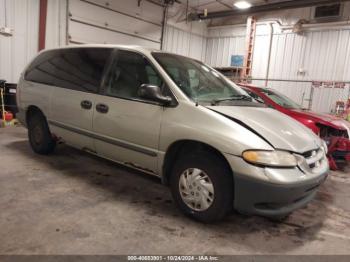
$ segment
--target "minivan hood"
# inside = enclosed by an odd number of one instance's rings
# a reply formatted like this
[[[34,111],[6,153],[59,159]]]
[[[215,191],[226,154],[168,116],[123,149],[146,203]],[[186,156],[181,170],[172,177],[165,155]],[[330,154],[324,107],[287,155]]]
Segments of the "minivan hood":
[[[208,106],[207,108],[227,117],[245,126],[261,136],[276,149],[285,150],[298,153],[303,153],[321,147],[321,140],[311,131],[295,120],[273,109],[267,108],[248,107],[228,106]]]

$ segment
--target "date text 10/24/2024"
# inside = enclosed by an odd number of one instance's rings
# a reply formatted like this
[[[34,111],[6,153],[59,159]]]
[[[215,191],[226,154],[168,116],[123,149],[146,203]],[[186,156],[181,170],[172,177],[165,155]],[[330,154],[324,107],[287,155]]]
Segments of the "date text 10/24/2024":
[[[173,255],[169,256],[153,255],[149,255],[141,256],[143,255],[139,256],[128,256],[127,259],[129,261],[218,261],[218,257],[216,256],[198,255],[200,256],[179,256]]]

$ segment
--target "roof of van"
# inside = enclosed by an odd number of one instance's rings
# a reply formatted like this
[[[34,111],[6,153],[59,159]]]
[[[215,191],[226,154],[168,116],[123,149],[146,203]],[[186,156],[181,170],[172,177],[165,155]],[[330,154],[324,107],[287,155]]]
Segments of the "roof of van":
[[[161,51],[161,50],[153,48],[143,47],[145,46],[131,45],[126,45],[106,44],[80,44],[78,45],[70,45],[56,48],[52,48],[43,50],[43,51],[56,50],[64,49],[81,48],[122,48],[140,51],[152,52],[153,51]]]

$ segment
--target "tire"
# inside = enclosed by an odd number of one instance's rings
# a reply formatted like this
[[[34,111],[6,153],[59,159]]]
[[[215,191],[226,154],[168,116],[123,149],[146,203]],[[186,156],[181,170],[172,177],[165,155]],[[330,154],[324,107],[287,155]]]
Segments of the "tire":
[[[233,206],[233,176],[231,170],[223,160],[215,154],[209,152],[201,151],[199,152],[195,152],[182,156],[176,161],[170,180],[171,192],[176,203],[185,214],[201,222],[209,223],[223,219],[228,212],[232,210]],[[192,189],[188,190],[195,190],[191,178],[195,174],[199,172],[198,170],[203,171],[194,182],[201,181],[195,185],[201,184],[195,193],[187,191],[183,185],[186,177],[188,177],[186,186],[187,185],[192,183]],[[197,195],[196,201],[189,203],[192,200],[187,200],[187,204],[184,199]],[[205,205],[196,205],[198,199],[202,199],[204,193],[204,204]],[[213,186],[207,187],[211,190],[201,189],[199,188],[204,184]],[[213,194],[207,193],[213,190]],[[198,201],[202,203],[203,201]]]
[[[56,141],[53,139],[48,126],[46,119],[43,114],[37,112],[29,118],[28,123],[28,136],[31,147],[34,152],[38,154],[46,155],[52,153],[54,150],[56,145]]]

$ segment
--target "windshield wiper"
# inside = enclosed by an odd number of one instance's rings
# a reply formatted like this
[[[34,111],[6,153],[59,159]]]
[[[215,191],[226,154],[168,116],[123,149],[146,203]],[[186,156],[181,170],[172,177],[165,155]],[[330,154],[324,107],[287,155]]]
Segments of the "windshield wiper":
[[[211,105],[215,106],[216,105],[222,102],[227,101],[236,101],[241,100],[248,101],[252,102],[253,101],[252,97],[245,95],[235,95],[225,98],[215,99],[211,101]]]

